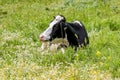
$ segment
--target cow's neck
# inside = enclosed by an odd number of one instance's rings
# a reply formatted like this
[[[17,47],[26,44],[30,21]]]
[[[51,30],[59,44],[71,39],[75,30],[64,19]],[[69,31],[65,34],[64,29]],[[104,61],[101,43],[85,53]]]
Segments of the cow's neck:
[[[66,37],[68,41],[70,46],[75,47],[73,46],[77,47],[79,46],[79,44],[78,37],[75,31],[69,23],[66,23],[67,29],[65,31]]]

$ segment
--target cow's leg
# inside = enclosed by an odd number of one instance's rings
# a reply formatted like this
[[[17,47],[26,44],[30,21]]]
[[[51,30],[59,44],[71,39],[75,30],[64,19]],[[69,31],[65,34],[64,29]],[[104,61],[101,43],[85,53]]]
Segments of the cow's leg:
[[[43,51],[48,48],[50,43],[48,42],[43,42],[41,46],[40,51]]]
[[[74,58],[75,60],[77,55],[78,49],[77,45],[74,49]]]

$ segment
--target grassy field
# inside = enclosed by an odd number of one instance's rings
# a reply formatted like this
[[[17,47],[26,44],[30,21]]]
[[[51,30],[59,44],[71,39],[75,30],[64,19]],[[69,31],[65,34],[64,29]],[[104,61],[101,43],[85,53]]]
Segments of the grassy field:
[[[0,80],[120,80],[120,1],[118,0],[0,0]],[[70,46],[66,51],[65,54],[60,53],[62,52],[54,53],[41,53],[40,50],[41,43],[39,39],[39,34],[43,32],[48,26],[50,21],[52,20],[54,15],[55,16],[59,14],[61,14],[66,17],[68,22],[71,22],[75,20],[79,20],[83,22],[88,32],[90,40],[90,44],[86,48],[82,48],[77,52],[77,56],[76,59],[73,59],[74,51]]]

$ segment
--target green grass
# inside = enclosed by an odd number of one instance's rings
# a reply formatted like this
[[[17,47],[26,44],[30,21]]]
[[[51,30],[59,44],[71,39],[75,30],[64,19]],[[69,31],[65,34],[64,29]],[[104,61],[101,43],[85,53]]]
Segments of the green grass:
[[[29,80],[33,79],[40,80],[49,80],[47,79],[56,80],[115,80],[113,79],[119,80],[120,78],[120,1],[118,0],[1,0],[0,3],[0,80],[5,80],[9,79],[14,80],[21,80],[25,79]],[[44,53],[44,54],[40,52],[41,41],[39,39],[39,34],[41,33],[48,27],[49,23],[53,18],[53,16],[58,15],[58,14],[62,14],[66,17],[68,22],[71,22],[75,20],[79,20],[83,22],[85,25],[89,35],[90,40],[90,44],[85,48],[81,48],[77,53],[77,55],[76,59],[73,59],[74,51],[70,46],[66,51],[65,54],[60,53],[62,52],[54,53]]]

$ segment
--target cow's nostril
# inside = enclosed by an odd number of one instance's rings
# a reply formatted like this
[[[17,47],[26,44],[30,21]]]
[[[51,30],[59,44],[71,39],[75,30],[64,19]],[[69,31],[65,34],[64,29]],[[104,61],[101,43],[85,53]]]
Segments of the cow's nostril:
[[[45,37],[42,35],[41,34],[40,39],[43,39]]]

